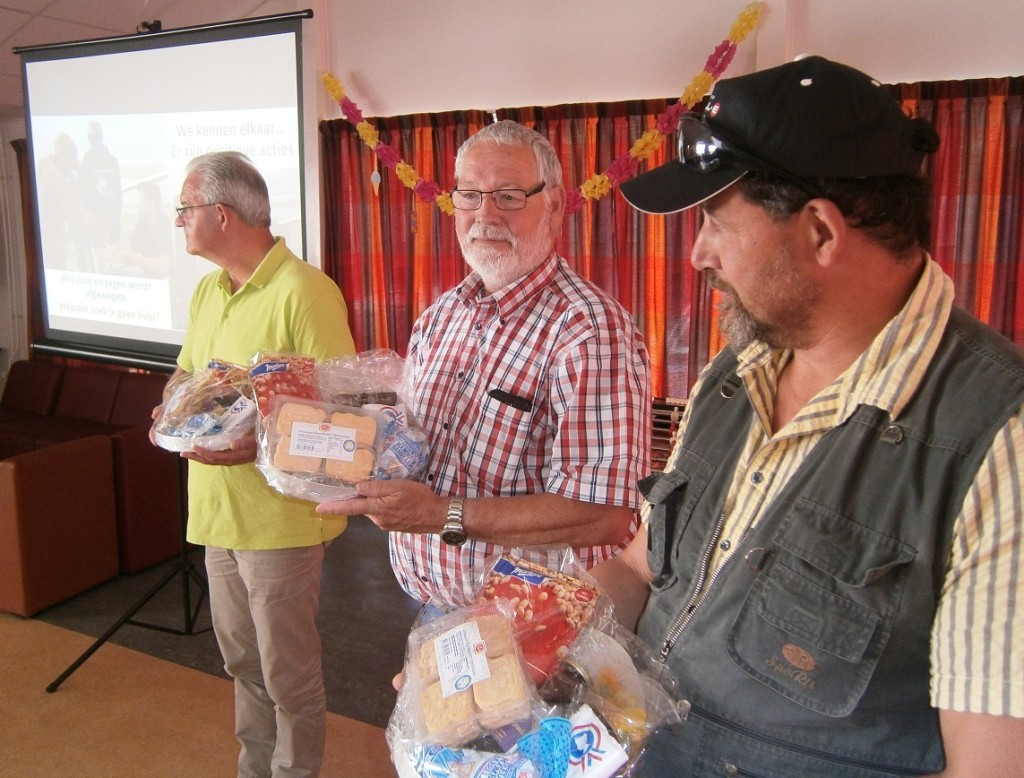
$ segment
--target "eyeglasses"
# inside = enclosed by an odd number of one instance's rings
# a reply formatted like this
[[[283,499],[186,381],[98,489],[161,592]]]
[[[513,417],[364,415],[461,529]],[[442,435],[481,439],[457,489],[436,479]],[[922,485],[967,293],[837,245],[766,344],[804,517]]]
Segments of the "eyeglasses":
[[[542,191],[547,184],[543,181],[530,191],[519,189],[503,189],[487,191],[468,189],[454,189],[451,194],[454,207],[459,210],[470,211],[479,209],[483,202],[484,195],[490,195],[495,207],[501,210],[519,210],[526,207],[528,198]]]
[[[205,203],[193,205],[182,206],[174,207],[178,217],[184,218],[186,212],[192,209],[213,206],[219,205],[221,203],[213,202]]]
[[[732,146],[713,135],[711,130],[698,112],[689,112],[682,116],[679,124],[678,147],[678,157],[680,162],[687,167],[707,174],[727,165],[740,169],[753,170],[770,174],[798,187],[812,197],[827,197],[824,189],[809,181],[774,165],[754,155]]]

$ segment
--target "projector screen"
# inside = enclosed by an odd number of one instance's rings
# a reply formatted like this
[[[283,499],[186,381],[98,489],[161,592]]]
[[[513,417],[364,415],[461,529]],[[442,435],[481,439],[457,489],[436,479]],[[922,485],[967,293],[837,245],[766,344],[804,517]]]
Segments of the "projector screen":
[[[186,162],[210,151],[237,150],[249,156],[267,180],[271,201],[272,227],[300,257],[305,255],[302,106],[301,19],[293,15],[110,39],[19,49],[23,64],[30,157],[36,195],[36,223],[45,337],[31,345],[40,352],[159,368],[172,366],[183,339],[191,293],[199,277],[217,268],[206,260],[186,254],[181,230],[173,225]]]

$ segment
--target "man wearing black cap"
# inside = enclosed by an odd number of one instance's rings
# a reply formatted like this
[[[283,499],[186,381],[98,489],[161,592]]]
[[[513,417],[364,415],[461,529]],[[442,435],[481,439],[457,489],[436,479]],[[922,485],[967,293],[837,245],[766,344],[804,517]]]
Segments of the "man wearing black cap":
[[[684,116],[679,129],[679,159],[622,185],[623,196],[642,211],[668,213],[699,205],[704,218],[691,259],[720,293],[720,322],[730,344],[708,365],[691,395],[675,451],[666,470],[640,482],[649,504],[646,525],[623,555],[595,569],[625,623],[639,615],[638,632],[666,661],[692,705],[687,721],[648,739],[642,775],[856,776],[923,775],[1016,776],[1024,773],[1024,520],[1024,352],[953,306],[952,282],[928,256],[930,196],[920,165],[939,140],[926,121],[908,119],[885,89],[861,72],[816,56],[719,83],[702,111]]]

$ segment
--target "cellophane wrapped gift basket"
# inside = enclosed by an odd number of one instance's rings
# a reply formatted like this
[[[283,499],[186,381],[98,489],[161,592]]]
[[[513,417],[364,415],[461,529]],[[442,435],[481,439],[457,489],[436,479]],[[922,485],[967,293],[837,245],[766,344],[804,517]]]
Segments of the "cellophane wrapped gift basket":
[[[628,776],[641,759],[645,742],[654,729],[681,723],[688,710],[670,673],[638,638],[615,621],[613,605],[568,548],[514,548],[489,561],[477,574],[476,596],[470,604],[427,603],[409,634],[402,686],[386,733],[396,769],[402,778],[441,778],[445,776],[503,778],[605,778]]]

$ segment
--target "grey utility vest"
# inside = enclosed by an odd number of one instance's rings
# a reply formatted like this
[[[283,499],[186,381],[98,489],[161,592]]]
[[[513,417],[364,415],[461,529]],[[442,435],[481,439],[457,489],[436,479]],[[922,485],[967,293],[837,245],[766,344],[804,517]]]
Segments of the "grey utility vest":
[[[674,470],[644,479],[641,489],[652,503],[648,560],[656,578],[638,633],[664,657],[693,706],[687,721],[650,739],[640,772],[643,776],[827,776],[831,778],[926,774],[942,769],[944,762],[937,712],[929,703],[929,635],[950,551],[952,527],[967,491],[997,431],[1024,404],[1024,352],[956,308],[920,388],[897,423],[876,407],[860,406],[846,423],[826,433],[724,566],[700,606],[687,616],[692,593],[700,584],[706,550],[717,541],[722,505],[753,412],[735,372],[736,358],[728,348],[715,361],[693,408]]]

